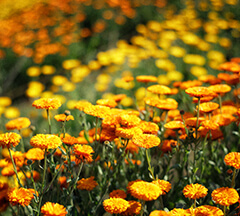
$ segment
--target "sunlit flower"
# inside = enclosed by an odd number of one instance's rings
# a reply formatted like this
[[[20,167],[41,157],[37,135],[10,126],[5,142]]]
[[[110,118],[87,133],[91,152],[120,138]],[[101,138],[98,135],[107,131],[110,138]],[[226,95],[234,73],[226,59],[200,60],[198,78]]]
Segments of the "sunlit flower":
[[[155,210],[151,212],[149,216],[170,216],[170,213],[168,212],[166,212],[162,210]]]
[[[8,133],[0,134],[0,146],[3,148],[11,148],[11,146],[14,147],[18,145],[20,141],[21,137],[19,134],[12,132]]]
[[[212,116],[211,120],[218,124],[220,126],[224,126],[228,125],[233,122],[236,121],[236,118],[230,114],[224,113],[223,114],[219,114]]]
[[[213,91],[212,92],[209,88],[205,87],[190,87],[192,88],[188,88],[184,91],[188,94],[193,97],[195,97],[199,98],[209,96],[213,96],[215,95]]]
[[[112,214],[118,214],[122,213],[127,210],[127,208],[131,205],[129,205],[128,201],[125,200],[121,198],[110,198],[103,201],[103,206],[106,212],[108,212]]]
[[[69,183],[67,183],[67,177],[65,176],[60,176],[58,179],[58,184],[59,184],[61,189],[66,188],[68,187]]]
[[[197,183],[195,184],[186,185],[183,190],[183,193],[186,198],[195,199],[197,199],[205,197],[207,195],[208,189],[202,185]]]
[[[185,121],[186,126],[196,127],[197,119],[197,117],[189,117],[191,118],[187,118]],[[199,126],[201,123],[201,122],[205,121],[205,118],[201,117],[200,118],[199,116],[198,121]]]
[[[33,179],[35,182],[39,180],[40,178],[40,173],[34,170],[32,172],[28,171],[27,173],[26,171],[26,177],[30,179],[31,177],[32,174]]]
[[[128,190],[131,195],[136,198],[142,200],[148,201],[155,200],[161,195],[162,195],[163,191],[160,187],[155,184],[149,182],[141,181],[138,181],[131,183],[129,187],[128,185]]]
[[[236,169],[240,169],[240,153],[238,152],[231,152],[229,153],[225,156],[224,161],[226,164],[227,165],[234,167]]]
[[[84,100],[81,100],[76,103],[74,108],[79,109],[81,111],[83,111],[86,106],[88,106],[93,105],[89,102]]]
[[[25,117],[21,117],[16,119],[11,120],[5,124],[6,129],[9,130],[15,130],[13,129],[21,130],[21,129],[29,127],[31,123],[29,119]]]
[[[165,128],[175,130],[184,129],[184,125],[183,122],[179,121],[171,121],[165,124],[164,125]]]
[[[157,82],[157,77],[150,75],[139,75],[141,76],[137,76],[136,79],[138,82],[146,83],[151,82]]]
[[[77,188],[81,190],[85,190],[90,191],[94,189],[98,184],[94,179],[94,176],[92,176],[90,177],[85,179],[85,178],[80,179],[77,183]]]
[[[97,106],[98,105],[105,106],[112,108],[116,107],[117,105],[116,101],[113,99],[100,99],[96,101]]]
[[[44,216],[63,216],[67,215],[67,213],[66,209],[63,205],[57,204],[59,203],[46,202],[41,208],[41,212],[43,215]]]
[[[110,108],[105,106],[97,105],[91,105],[84,107],[83,111],[86,113],[86,114],[100,118],[105,118],[108,114],[108,113],[110,110]]]
[[[202,82],[198,80],[187,80],[189,81],[185,81],[180,83],[177,83],[174,85],[178,84],[180,88],[184,90],[189,88],[201,86],[202,84]]]
[[[24,153],[23,153],[19,151],[11,151],[12,157],[16,166],[21,167],[23,166],[24,162]],[[10,164],[11,162],[11,160],[10,155],[5,159],[7,159]]]
[[[136,127],[138,127],[144,132],[142,133],[151,134],[157,135],[159,128],[159,127],[156,123],[144,121],[141,121],[139,125]]]
[[[219,105],[219,104],[212,102],[204,102],[206,103],[201,103],[199,107],[200,112],[208,113],[213,111],[217,109],[218,109]],[[196,108],[197,110],[197,107]]]
[[[159,180],[155,180],[151,183],[158,185],[156,186],[159,186],[162,191],[163,196],[164,195],[170,191],[171,189],[171,183],[167,181],[158,179]]]
[[[197,216],[223,216],[224,214],[222,210],[214,206],[204,205],[202,206],[200,206],[194,209],[194,215]]]
[[[61,140],[58,136],[50,134],[36,134],[38,135],[33,136],[30,141],[30,145],[31,145],[36,148],[47,149],[54,149],[62,145],[62,141]]]
[[[128,216],[139,215],[142,207],[141,203],[133,200],[129,201],[128,202],[129,206],[126,211],[122,212],[121,215]]]
[[[177,141],[173,140],[165,140],[161,143],[160,147],[162,152],[164,153],[171,152],[172,151],[172,147],[175,147],[177,145]]]
[[[32,106],[36,107],[38,109],[58,109],[61,105],[61,103],[59,99],[55,98],[41,98],[37,100],[35,100],[32,104]]]
[[[190,209],[183,209],[179,208],[175,208],[169,212],[171,216],[180,216],[178,215],[185,216],[192,216],[193,215]]]
[[[231,87],[229,85],[225,84],[215,84],[217,85],[212,85],[208,87],[208,89],[218,94],[223,94],[231,91]]]
[[[94,151],[91,146],[87,145],[83,145],[77,144],[73,146],[74,154],[76,156],[77,162],[85,161],[86,160],[88,162],[92,162],[93,158],[92,160],[92,155],[94,152]]]
[[[17,205],[18,204],[23,206],[24,207],[29,205],[31,201],[34,197],[33,193],[34,194],[35,193],[33,189],[19,188],[13,188],[15,189],[11,189],[8,193],[8,198],[9,202],[13,205]]]
[[[171,89],[169,87],[162,85],[152,85],[154,86],[149,86],[147,89],[147,91],[152,92],[152,93],[162,95],[167,94],[171,94]]]
[[[59,115],[55,115],[54,118],[56,120],[59,122],[69,121],[70,120],[74,120],[74,117],[71,115],[61,114],[57,114]]]
[[[142,147],[147,149],[150,148],[157,146],[160,144],[160,138],[154,135],[150,134],[137,134],[132,137],[132,143],[136,145],[137,146]]]
[[[40,160],[44,159],[44,151],[40,148],[31,148],[33,149],[29,149],[25,154],[25,157],[26,159],[35,161],[36,160]]]
[[[129,127],[133,127],[138,125],[141,121],[141,120],[138,116],[126,114],[121,114],[123,115],[119,115],[118,120],[119,120],[119,124],[122,126]]]
[[[110,198],[120,198],[125,199],[127,196],[125,191],[124,190],[116,189],[118,190],[113,190],[109,195]]]
[[[228,206],[234,204],[238,201],[239,197],[238,193],[234,188],[222,187],[217,189],[216,189],[212,192],[211,197],[212,195],[212,200],[217,204],[219,204],[224,206]]]
[[[171,98],[164,99],[150,98],[145,98],[144,100],[146,104],[151,106],[156,107],[163,110],[173,110],[177,109],[178,105],[178,102],[175,100]]]
[[[120,128],[116,128],[115,133],[116,136],[121,137],[126,139],[130,139],[136,134],[141,134],[143,133],[141,129],[137,127],[125,128],[124,128],[118,127]]]

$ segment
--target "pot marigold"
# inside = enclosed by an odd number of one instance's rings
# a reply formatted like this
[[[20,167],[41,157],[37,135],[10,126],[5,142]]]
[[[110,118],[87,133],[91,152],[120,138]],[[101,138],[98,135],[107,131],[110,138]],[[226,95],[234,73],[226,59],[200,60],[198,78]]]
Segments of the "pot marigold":
[[[218,94],[223,94],[231,91],[231,87],[229,85],[225,84],[215,84],[217,85],[212,85],[208,87],[208,89]]]
[[[224,161],[226,164],[227,165],[234,167],[236,169],[240,169],[240,153],[238,152],[232,152],[230,153],[229,153],[225,156]]]
[[[152,183],[157,185],[158,186],[159,186],[162,191],[163,196],[164,195],[170,191],[171,189],[171,183],[167,181],[158,179],[158,180],[153,181]]]
[[[217,204],[219,204],[223,206],[229,206],[238,202],[239,196],[237,191],[233,188],[226,187],[222,187],[217,189],[216,189],[212,192],[211,197],[212,195],[212,200]]]
[[[165,124],[164,125],[165,128],[175,130],[184,129],[184,125],[183,122],[179,121],[171,121]]]
[[[85,160],[88,162],[92,162],[93,158],[92,160],[92,153],[94,153],[94,151],[91,146],[87,145],[83,145],[77,144],[73,147],[74,154],[76,157],[76,161],[77,163]]]
[[[9,130],[15,130],[13,129],[21,130],[21,129],[29,127],[31,123],[29,119],[25,117],[21,117],[16,119],[11,120],[5,124],[6,129]]]
[[[183,193],[186,198],[195,199],[197,199],[205,197],[207,195],[208,189],[202,185],[197,183],[195,184],[186,185],[183,190]]]
[[[160,138],[154,135],[150,134],[135,134],[132,138],[132,143],[136,145],[137,146],[142,147],[147,149],[150,148],[157,146],[160,144]]]
[[[194,216],[223,216],[224,214],[222,210],[214,206],[204,205],[202,206],[200,206],[194,209]]]
[[[125,200],[121,198],[110,198],[103,201],[103,206],[106,212],[108,212],[112,214],[118,214],[122,213],[127,210],[127,208],[131,205],[129,205],[128,201]]]
[[[10,190],[9,190],[8,194],[8,198],[9,202],[13,205],[17,205],[18,204],[24,207],[29,205],[31,201],[34,197],[34,191],[33,189],[19,188],[15,188]]]
[[[38,109],[58,109],[61,105],[61,103],[59,99],[55,98],[41,98],[37,100],[35,100],[32,104],[32,106],[37,108]]]
[[[138,116],[127,114],[121,114],[123,115],[119,115],[118,120],[119,120],[119,124],[122,126],[129,127],[133,127],[138,125],[141,121],[141,120]]]
[[[83,110],[85,114],[86,112],[86,114],[100,118],[104,118],[109,114],[110,110],[110,108],[105,106],[97,105],[88,105],[90,106],[86,106]]]
[[[141,121],[139,125],[137,126],[144,132],[142,133],[151,134],[157,135],[159,128],[159,126],[155,123],[151,122]]]
[[[85,178],[80,179],[77,183],[77,188],[81,190],[85,190],[90,191],[94,189],[98,184],[94,179],[94,176],[92,176],[90,177],[85,179]]]
[[[67,213],[66,209],[63,205],[57,204],[59,203],[46,202],[41,208],[41,212],[43,215],[44,216],[63,216],[67,215]]]
[[[129,206],[126,211],[122,212],[121,215],[128,216],[139,215],[142,207],[141,203],[133,200],[129,201],[128,202]]]
[[[208,113],[213,111],[217,109],[218,109],[219,106],[220,105],[214,102],[204,102],[206,103],[201,103],[199,107],[200,112]],[[197,107],[196,108],[197,110]]]
[[[20,141],[21,137],[19,134],[13,132],[9,132],[9,133],[0,134],[0,147],[5,148],[5,147],[7,148],[11,148],[11,146],[14,147],[18,145]]]
[[[122,128],[118,127],[120,128],[116,128],[115,133],[116,136],[121,137],[126,139],[130,139],[136,134],[141,134],[143,133],[141,129],[137,127],[127,128]]]
[[[192,214],[191,209],[183,209],[179,208],[175,208],[169,212],[171,216],[191,216],[195,214]]]
[[[128,190],[132,196],[138,199],[147,201],[156,200],[163,192],[161,188],[155,184],[149,182],[141,181],[142,180],[134,182],[132,184],[132,181],[129,187],[128,185]]]
[[[110,198],[120,198],[125,199],[127,196],[125,191],[124,190],[116,189],[118,190],[113,190],[109,195]]]
[[[197,86],[199,87],[195,87],[187,88],[185,91],[186,93],[193,97],[199,98],[209,96],[215,96],[214,92],[208,88],[206,87],[201,87]]]
[[[62,143],[61,138],[55,135],[49,134],[38,134],[34,136],[33,136],[30,141],[30,145],[32,145],[34,147],[44,149],[54,149],[62,145]]]
[[[40,160],[44,159],[44,151],[42,149],[38,148],[31,148],[33,149],[29,149],[25,154],[25,157],[26,159],[35,161],[36,160]]]
[[[148,91],[152,93],[162,95],[167,94],[171,94],[171,89],[168,87],[163,85],[159,85],[159,84],[157,85],[153,85],[148,87],[147,90]]]

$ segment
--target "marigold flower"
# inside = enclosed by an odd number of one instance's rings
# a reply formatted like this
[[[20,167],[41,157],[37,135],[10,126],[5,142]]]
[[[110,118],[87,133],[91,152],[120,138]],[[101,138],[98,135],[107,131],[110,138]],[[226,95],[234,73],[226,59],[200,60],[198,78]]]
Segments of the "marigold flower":
[[[33,178],[33,179],[35,182],[39,180],[40,178],[40,173],[34,170],[33,171],[33,172],[28,171],[27,173],[26,171],[26,177],[30,179],[32,174]]]
[[[165,128],[175,130],[184,129],[185,128],[183,122],[179,121],[171,121],[165,124],[164,125]]]
[[[103,201],[103,206],[106,212],[108,212],[112,214],[118,214],[122,213],[127,210],[127,208],[131,205],[129,205],[128,201],[125,200],[121,198],[110,198]]]
[[[12,163],[10,163],[5,167],[3,168],[1,172],[2,176],[11,176],[15,175],[14,168]],[[18,166],[17,169],[18,172],[20,170]]]
[[[164,153],[171,152],[172,151],[172,147],[175,147],[177,145],[177,141],[175,140],[171,140],[173,139],[169,140],[164,140],[160,146],[161,147],[161,151]]]
[[[154,147],[159,145],[160,143],[160,138],[154,135],[150,134],[135,134],[132,138],[132,143],[140,147],[146,148],[146,149]]]
[[[222,113],[223,114],[219,114],[212,116],[211,120],[218,124],[220,126],[224,126],[228,125],[233,122],[236,121],[236,118],[230,114]]]
[[[202,97],[211,96],[215,96],[214,92],[208,88],[206,87],[191,87],[193,88],[188,88],[184,91],[188,94],[193,97],[201,98]]]
[[[128,202],[129,206],[126,211],[122,212],[121,215],[128,216],[139,215],[142,207],[141,203],[133,200],[129,201]]]
[[[227,165],[234,167],[236,169],[240,169],[240,152],[231,152],[229,153],[225,156],[224,161],[226,164]]]
[[[233,115],[237,114],[237,112],[238,108],[232,105],[222,105],[222,114],[226,114],[224,113]],[[221,110],[219,109],[213,111],[213,115],[221,114]]]
[[[183,190],[183,193],[186,198],[195,199],[197,199],[205,197],[207,195],[208,189],[202,185],[197,183],[195,184],[186,185]]]
[[[169,212],[171,216],[180,216],[178,215],[185,216],[192,216],[193,215],[190,209],[183,209],[179,208],[175,208]]]
[[[9,130],[15,130],[13,129],[21,130],[21,129],[29,127],[31,123],[29,119],[25,117],[21,117],[16,119],[11,120],[5,124],[6,129]]]
[[[71,120],[74,120],[74,117],[71,115],[61,114],[57,114],[59,115],[55,115],[54,118],[56,120],[59,122],[63,122]]]
[[[226,62],[219,65],[219,70],[222,70],[236,73],[240,72],[240,66],[237,62],[231,61],[230,62]]]
[[[116,189],[118,190],[113,190],[109,195],[110,198],[120,198],[125,199],[127,196],[125,191],[124,190]]]
[[[109,114],[110,108],[105,106],[97,105],[91,105],[84,107],[84,109],[83,110],[86,114],[100,118],[104,118]]]
[[[32,106],[36,107],[38,109],[58,109],[61,105],[61,103],[59,99],[55,98],[41,98],[37,100],[35,100],[32,104]]]
[[[155,210],[151,212],[149,216],[170,216],[170,213],[168,212],[166,212],[162,210]]]
[[[179,87],[184,90],[189,89],[187,88],[197,87],[202,85],[202,82],[198,80],[187,80],[189,81],[185,81],[179,84],[181,85]]]
[[[117,102],[119,102],[123,99],[127,97],[127,95],[125,94],[119,94],[115,95],[111,98]]]
[[[75,162],[78,162],[86,160],[88,162],[92,162],[92,155],[90,154],[94,153],[94,151],[91,146],[87,145],[83,145],[77,144],[73,146],[74,155],[76,156],[76,160],[78,160]]]
[[[203,130],[217,130],[219,129],[219,125],[213,121],[211,120],[204,120],[206,121],[202,121],[201,124],[201,125],[198,130],[200,131]]]
[[[186,126],[196,127],[197,119],[197,117],[190,117],[192,118],[187,118],[185,121]],[[198,122],[199,126],[201,123],[201,122],[205,121],[205,118],[201,117],[199,117]]]
[[[22,152],[18,151],[11,151],[12,157],[16,166],[21,167],[23,166],[24,162],[24,154]],[[11,163],[11,159],[9,154],[8,157],[5,159],[7,159],[9,163]]]
[[[164,99],[150,98],[146,98],[144,99],[146,104],[152,106],[156,107],[160,109],[167,110],[174,110],[178,108],[178,104],[177,101],[171,98]]]
[[[58,136],[50,134],[38,134],[34,136],[33,136],[30,141],[30,145],[32,145],[34,147],[44,149],[54,149],[62,145],[61,137],[60,139]]]
[[[0,134],[0,147],[5,148],[5,147],[9,149],[9,148],[17,146],[19,144],[21,137],[19,134],[13,132],[9,132],[9,133]]]
[[[155,94],[162,95],[167,94],[171,94],[171,89],[169,87],[162,85],[156,84],[158,85],[153,85],[148,87],[147,90],[148,91]]]
[[[204,205],[202,206],[200,206],[194,209],[194,216],[223,216],[224,214],[222,210],[214,206]]]
[[[65,207],[64,206],[57,203],[46,202],[41,208],[41,212],[43,215],[44,216],[63,216],[67,215],[67,212]]]
[[[112,99],[100,99],[96,101],[97,106],[98,105],[105,106],[112,108],[116,107],[117,105],[116,101]]]
[[[38,148],[31,148],[33,149],[29,149],[25,154],[25,157],[26,159],[35,161],[36,160],[40,160],[44,159],[44,151],[42,149]]]
[[[159,186],[162,191],[163,196],[164,195],[170,191],[171,189],[171,183],[167,181],[158,179],[159,180],[156,180],[152,181],[152,183],[157,185],[158,186]]]
[[[201,97],[200,99],[200,103],[208,102],[212,100],[214,97],[212,96],[208,96],[204,97]],[[193,97],[193,99],[192,97],[193,103],[198,103],[198,99],[200,98]]]
[[[33,189],[19,188],[16,188],[9,190],[8,194],[8,198],[9,202],[13,205],[17,205],[18,204],[23,206],[24,207],[29,205],[31,201],[34,197],[33,193],[34,194],[35,193]]]
[[[212,192],[211,197],[212,195],[212,200],[217,204],[223,205],[224,206],[228,206],[236,203],[237,202],[238,202],[239,197],[238,193],[234,188],[222,187],[217,189],[216,189]]]
[[[93,105],[89,102],[84,100],[81,100],[76,103],[74,108],[76,109],[80,109],[78,110],[83,111],[85,107]]]
[[[213,111],[217,109],[218,109],[219,105],[219,104],[212,102],[204,102],[206,103],[201,103],[199,107],[200,112],[208,113]],[[196,110],[198,107],[197,105]]]
[[[231,91],[231,87],[229,85],[225,84],[215,84],[217,85],[212,85],[208,87],[208,89],[218,94],[223,94]]]
[[[203,75],[198,78],[199,80],[205,83],[208,83],[212,85],[219,84],[221,83],[221,80],[213,75],[208,75],[210,74],[206,75]]]
[[[90,191],[94,189],[98,184],[94,179],[94,176],[92,176],[90,177],[85,179],[85,178],[80,179],[77,183],[77,188],[81,190],[85,190]]]
[[[201,137],[204,137],[209,136],[207,137],[212,139],[210,140],[215,140],[223,138],[223,134],[221,130],[219,128],[217,129],[209,129],[211,128],[209,127],[200,127],[199,129]],[[211,134],[210,136],[209,131],[210,130]],[[215,125],[211,125],[211,127],[213,126]]]
[[[141,76],[137,76],[136,79],[138,82],[144,83],[153,82],[157,82],[157,77],[156,76],[148,75],[139,75]]]
[[[141,121],[141,120],[138,116],[127,114],[121,114],[123,115],[119,115],[119,124],[122,126],[129,127],[133,127],[138,125]]]
[[[116,136],[121,137],[126,139],[130,139],[136,134],[141,134],[143,133],[141,129],[137,127],[128,128],[124,128],[118,127],[120,128],[116,128],[115,133]]]
[[[77,138],[72,136],[68,134],[65,134],[65,137],[61,137],[62,142],[67,145],[71,146],[75,144],[79,143]]]
[[[141,121],[139,125],[136,127],[138,127],[144,132],[142,133],[151,134],[157,135],[159,128],[159,126],[155,123],[151,122]]]
[[[132,196],[138,199],[147,201],[156,200],[161,194],[162,196],[163,191],[160,187],[155,184],[149,182],[141,181],[142,180],[134,182],[132,184],[132,181],[129,187],[128,185],[128,190]]]
[[[60,188],[63,189],[63,188],[67,188],[69,184],[67,182],[67,177],[65,176],[60,176],[58,179],[58,183],[60,184]]]

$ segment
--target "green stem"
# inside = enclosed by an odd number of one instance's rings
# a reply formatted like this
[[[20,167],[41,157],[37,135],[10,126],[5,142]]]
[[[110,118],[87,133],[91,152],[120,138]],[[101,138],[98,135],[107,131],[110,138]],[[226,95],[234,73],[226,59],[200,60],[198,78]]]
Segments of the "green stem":
[[[22,185],[18,175],[16,166],[11,153],[11,151],[8,147],[9,154],[14,168],[14,171],[16,175],[18,183],[20,187],[23,187],[23,185]]]
[[[221,95],[218,95],[219,101],[220,110],[220,114],[222,114],[222,100]]]
[[[145,149],[145,152],[147,160],[148,165],[148,169],[151,175],[150,177],[154,180],[155,180],[154,171],[152,167],[151,166],[151,159],[149,153],[149,149]]]
[[[198,103],[197,108],[198,106],[197,111],[197,119],[195,132],[196,138],[197,139],[198,132],[199,120],[200,104],[200,98],[198,98]]]
[[[234,168],[233,175],[231,183],[231,188],[234,188],[235,186],[236,170],[236,168]]]
[[[32,164],[29,165],[29,166],[31,174],[31,179],[34,189],[36,197],[38,197],[37,194],[36,185],[33,177],[33,173]],[[38,200],[37,199],[37,201],[38,201]]]
[[[194,199],[193,209],[194,208],[195,210],[196,206],[196,199]]]
[[[141,209],[140,216],[143,216],[144,212],[145,202],[145,200],[141,200],[142,208]]]
[[[50,113],[49,109],[46,109],[47,113],[48,122],[49,126],[49,134],[51,134],[51,126]]]

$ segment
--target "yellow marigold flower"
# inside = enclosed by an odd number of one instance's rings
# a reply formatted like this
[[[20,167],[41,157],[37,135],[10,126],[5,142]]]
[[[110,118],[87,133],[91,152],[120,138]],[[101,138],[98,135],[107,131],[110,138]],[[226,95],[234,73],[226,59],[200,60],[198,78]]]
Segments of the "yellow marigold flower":
[[[164,99],[152,98],[146,98],[144,99],[146,104],[152,106],[156,107],[163,110],[173,110],[177,109],[178,105],[178,102],[175,100],[171,98]]]
[[[147,89],[147,91],[151,92],[155,94],[160,94],[162,95],[167,94],[171,94],[171,89],[169,87],[162,85],[152,85],[154,86],[149,86]]]
[[[12,156],[15,164],[17,165],[15,166],[22,167],[24,163],[24,153],[23,153],[19,151],[11,151]],[[9,154],[7,158],[6,158],[9,163],[11,163],[11,159]]]
[[[34,194],[35,193],[33,189],[19,188],[13,188],[15,189],[11,189],[8,193],[8,198],[9,202],[13,205],[17,205],[18,204],[23,206],[24,207],[29,205],[31,201],[34,197],[33,193]]]
[[[184,129],[184,125],[182,121],[171,121],[165,124],[164,125],[165,128],[175,130]]]
[[[36,107],[38,109],[58,109],[61,105],[61,103],[59,99],[55,98],[41,98],[37,100],[35,100],[32,104],[32,106]]]
[[[55,73],[56,70],[54,66],[48,65],[44,65],[43,67],[42,65],[41,71],[42,69],[42,74],[46,75],[50,75],[54,73]]]
[[[83,111],[86,106],[88,106],[93,105],[89,102],[84,100],[81,100],[77,102],[74,107],[76,109],[80,109],[78,110]]]
[[[156,123],[144,121],[141,121],[139,125],[137,126],[144,132],[142,133],[151,134],[157,135],[159,128],[159,127]]]
[[[219,204],[225,206],[229,206],[236,203],[238,201],[239,197],[238,193],[234,188],[222,187],[217,189],[216,189],[212,192],[211,197],[212,195],[212,200],[217,204]]]
[[[165,195],[166,193],[170,191],[171,187],[171,183],[170,183],[167,181],[158,179],[158,180],[153,181],[152,183],[157,185],[158,186],[159,186],[162,191],[162,194]]]
[[[12,132],[8,133],[0,134],[0,147],[4,148],[7,147],[5,148],[10,148],[11,146],[14,147],[18,145],[20,141],[21,137],[19,134]]]
[[[147,149],[150,148],[157,146],[160,144],[160,138],[154,135],[150,134],[135,134],[132,138],[132,142],[137,146],[142,147]]]
[[[132,184],[132,181],[129,187],[128,185],[128,189],[131,195],[136,198],[142,200],[148,201],[155,200],[161,195],[162,195],[162,191],[160,187],[159,187],[155,184],[149,182],[141,181],[142,180],[134,182]]]
[[[151,82],[157,82],[157,77],[156,76],[148,75],[139,75],[141,76],[137,76],[136,79],[138,82],[146,83]]]
[[[7,107],[4,112],[5,117],[9,119],[18,118],[20,115],[20,110],[16,107],[10,106],[12,107]]]
[[[186,198],[195,199],[197,199],[205,197],[207,195],[208,189],[202,185],[197,183],[195,184],[186,185],[183,190],[183,193]]]
[[[105,106],[97,105],[91,105],[84,107],[83,111],[87,114],[90,115],[100,118],[105,118],[108,114],[110,112],[110,108]]]
[[[224,214],[222,210],[214,206],[204,205],[202,206],[200,206],[194,209],[194,216],[223,216]]]
[[[58,136],[50,134],[38,134],[31,138],[30,143],[33,147],[44,149],[54,149],[62,145],[61,137],[60,139]]]
[[[4,96],[2,97],[0,97],[0,106],[6,107],[11,105],[12,103],[12,102],[11,98]]]
[[[94,179],[94,176],[91,176],[91,177],[84,179],[86,178],[83,178],[77,182],[77,188],[81,190],[85,190],[90,191],[94,189],[98,184]]]
[[[40,160],[44,159],[44,151],[42,149],[38,148],[31,148],[33,149],[29,149],[25,154],[25,157],[26,159],[35,161],[36,160]]]
[[[240,169],[240,153],[238,152],[231,152],[229,153],[225,156],[224,161],[226,164],[227,165],[234,167],[236,169]]]
[[[199,98],[209,96],[213,96],[215,95],[213,91],[210,89],[206,87],[190,87],[192,88],[188,88],[184,91],[188,94],[193,97],[195,97]]]
[[[128,201],[129,206],[126,211],[125,211],[120,214],[126,216],[139,215],[142,207],[141,203],[133,200],[132,201]]]
[[[121,198],[110,198],[103,201],[103,206],[106,212],[108,212],[112,214],[119,214],[127,210],[127,208],[131,205],[129,205],[128,201],[125,200]]]
[[[178,215],[185,216],[192,216],[193,215],[190,209],[185,209],[175,208],[168,213],[172,216],[180,216]]]
[[[206,103],[201,103],[199,107],[200,112],[209,113],[217,109],[218,109],[219,106],[220,105],[214,102],[204,102]],[[198,107],[199,106],[196,106],[196,110]]]
[[[119,120],[119,124],[122,126],[129,127],[133,127],[138,125],[141,121],[142,120],[138,117],[134,115],[127,114],[123,114],[118,117]]]
[[[212,85],[207,88],[214,92],[218,94],[223,94],[231,91],[231,87],[229,85],[225,84],[215,84],[217,85]]]
[[[112,108],[116,107],[117,105],[116,101],[112,99],[100,99],[96,101],[96,104],[99,105],[106,106]]]
[[[109,195],[110,198],[120,198],[125,199],[127,196],[125,191],[124,190],[116,189],[118,190],[113,190]]]
[[[136,134],[142,134],[142,130],[141,129],[137,127],[126,128],[122,128],[118,127],[120,128],[116,128],[115,133],[116,136],[121,137],[126,139],[130,139]]]
[[[57,203],[46,202],[41,208],[41,212],[43,215],[44,216],[63,216],[67,215],[67,212],[65,207],[64,206]]]
[[[170,216],[170,213],[168,212],[166,212],[162,210],[155,210],[151,212],[149,216]]]
[[[6,129],[9,130],[15,130],[13,129],[21,130],[21,129],[29,127],[31,123],[29,119],[25,117],[21,117],[16,119],[11,120],[5,124]]]
[[[26,72],[28,76],[32,77],[36,77],[40,75],[41,73],[40,67],[36,66],[31,66],[33,67],[29,67]]]
[[[83,145],[77,144],[73,146],[74,154],[76,156],[77,160],[76,162],[78,162],[86,160],[88,162],[92,162],[93,158],[92,160],[92,155],[90,154],[94,153],[94,151],[91,146],[87,145]]]
[[[71,115],[61,114],[57,114],[59,115],[55,115],[54,118],[56,120],[59,122],[69,121],[70,120],[74,120],[74,117]]]

